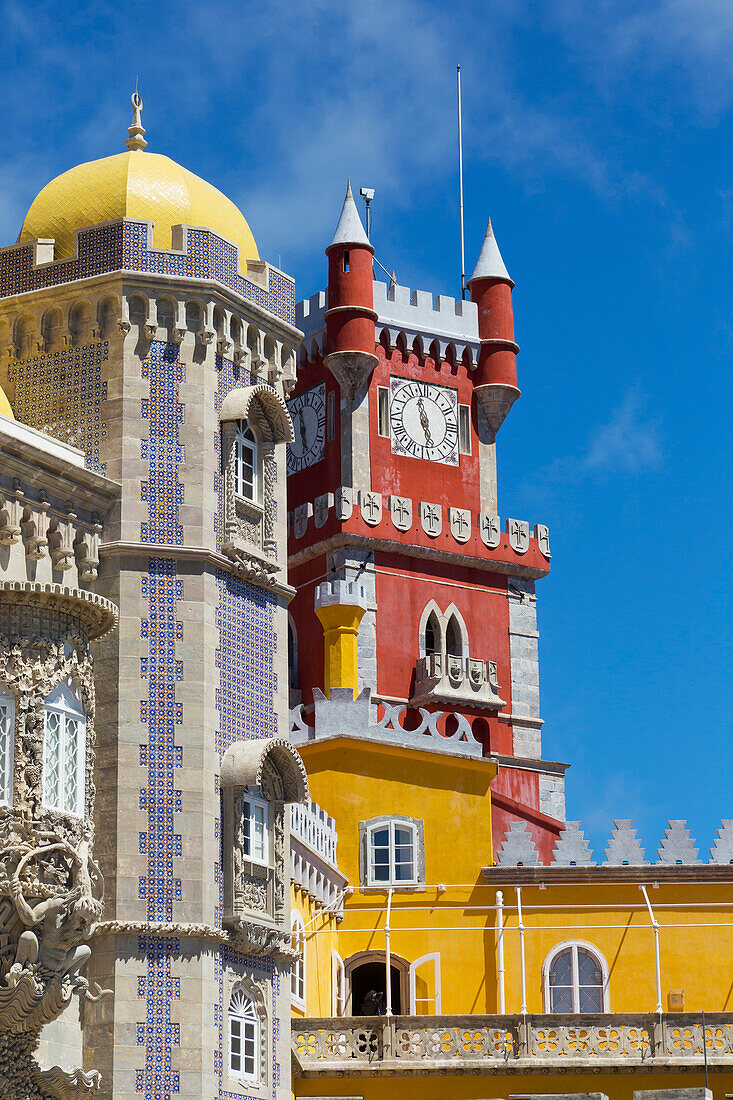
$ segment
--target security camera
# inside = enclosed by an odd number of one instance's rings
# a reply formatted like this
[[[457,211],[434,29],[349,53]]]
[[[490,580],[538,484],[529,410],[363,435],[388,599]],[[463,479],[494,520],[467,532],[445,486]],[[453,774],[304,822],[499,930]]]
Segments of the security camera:
[[[362,187],[360,190],[360,195],[367,203],[373,200],[375,193],[375,189]]]

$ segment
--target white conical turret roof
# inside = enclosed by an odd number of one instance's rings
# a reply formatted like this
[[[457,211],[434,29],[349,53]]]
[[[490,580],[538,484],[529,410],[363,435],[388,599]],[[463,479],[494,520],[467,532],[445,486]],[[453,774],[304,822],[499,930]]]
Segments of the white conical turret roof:
[[[468,282],[483,278],[505,279],[512,282],[498,247],[493,231],[491,219],[489,218],[483,243],[477,263],[473,273]]]
[[[327,251],[335,246],[352,245],[362,245],[372,248],[363,226],[355,203],[349,180],[342,210],[333,238],[328,246]]]

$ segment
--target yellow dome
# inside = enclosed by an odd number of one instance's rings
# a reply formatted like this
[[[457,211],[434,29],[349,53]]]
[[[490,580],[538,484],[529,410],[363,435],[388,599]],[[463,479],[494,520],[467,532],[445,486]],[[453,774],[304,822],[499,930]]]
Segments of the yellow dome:
[[[10,403],[1,386],[0,388],[0,414],[9,418],[15,419]]]
[[[74,252],[74,230],[123,217],[154,222],[153,247],[164,250],[172,247],[171,227],[176,224],[207,227],[239,247],[241,272],[246,274],[247,260],[259,259],[256,243],[244,216],[230,200],[211,185],[166,156],[135,149],[79,165],[62,174],[47,184],[32,203],[19,234],[18,243],[40,238],[54,238],[56,242],[55,258],[72,256]]]

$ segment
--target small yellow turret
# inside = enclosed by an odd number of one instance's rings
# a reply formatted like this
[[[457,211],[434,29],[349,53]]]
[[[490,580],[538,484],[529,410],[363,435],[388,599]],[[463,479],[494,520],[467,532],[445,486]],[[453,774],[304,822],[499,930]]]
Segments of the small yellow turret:
[[[358,635],[360,623],[367,609],[364,586],[338,580],[331,583],[327,582],[317,586],[315,594],[315,612],[324,629],[324,692],[329,699],[332,688],[352,689],[354,698],[358,695]]]

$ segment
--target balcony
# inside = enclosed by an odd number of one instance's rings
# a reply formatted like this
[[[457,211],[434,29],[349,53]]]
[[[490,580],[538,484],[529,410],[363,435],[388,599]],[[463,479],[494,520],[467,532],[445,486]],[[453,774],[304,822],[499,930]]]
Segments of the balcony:
[[[416,707],[440,701],[459,705],[500,709],[506,703],[500,698],[496,663],[476,658],[456,656],[442,653],[432,653],[418,659],[415,666],[415,686],[410,705]]]
[[[733,1069],[733,1013],[707,1014],[704,1032],[700,1016],[685,1013],[658,1015],[638,1014],[507,1016],[435,1016],[292,1019],[292,1045],[297,1076],[340,1076],[430,1074],[544,1073],[570,1071],[615,1072],[643,1067],[645,1071],[673,1071],[701,1069],[704,1043],[709,1067]]]
[[[313,900],[316,906],[333,910],[339,920],[343,914],[343,892],[348,880],[338,869],[337,858],[337,833],[334,820],[317,803],[309,802],[305,804],[291,804],[291,877],[294,884]]]

